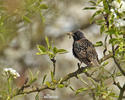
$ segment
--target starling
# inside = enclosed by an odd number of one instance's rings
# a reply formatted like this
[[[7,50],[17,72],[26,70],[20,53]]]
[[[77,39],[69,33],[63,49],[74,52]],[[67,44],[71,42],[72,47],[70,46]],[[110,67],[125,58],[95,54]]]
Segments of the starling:
[[[99,66],[99,63],[98,56],[93,44],[92,45],[92,41],[91,43],[88,39],[87,40],[83,33],[79,30],[73,33],[71,31],[71,34],[73,38],[74,42],[73,43],[73,47],[72,52],[73,50],[73,54],[82,64],[82,62],[86,64],[88,66]]]

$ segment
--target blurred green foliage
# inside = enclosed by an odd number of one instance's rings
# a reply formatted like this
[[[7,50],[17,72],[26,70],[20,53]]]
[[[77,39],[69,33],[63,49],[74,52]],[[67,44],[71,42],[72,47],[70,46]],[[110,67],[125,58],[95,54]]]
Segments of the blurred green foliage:
[[[45,20],[43,16],[42,11],[43,10],[48,8],[46,4],[43,3],[43,0],[11,0],[13,1],[9,0],[0,0],[0,42],[1,44],[0,49],[0,53],[4,48],[5,47],[6,47],[11,40],[16,36],[18,32],[17,32],[19,29],[18,24],[21,23],[27,23],[24,25],[32,23],[32,19],[35,17],[40,16],[41,18],[41,22],[45,22],[43,21]]]

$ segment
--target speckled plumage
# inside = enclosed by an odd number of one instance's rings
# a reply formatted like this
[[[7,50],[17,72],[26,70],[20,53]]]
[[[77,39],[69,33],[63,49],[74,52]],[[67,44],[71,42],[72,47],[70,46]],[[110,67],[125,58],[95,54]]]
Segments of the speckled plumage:
[[[99,66],[98,60],[98,56],[93,44],[87,39],[86,39],[84,35],[81,31],[77,31],[72,34],[74,35],[72,35],[74,40],[73,45],[73,54],[79,61],[84,63],[88,66],[93,66],[91,65],[98,66]]]

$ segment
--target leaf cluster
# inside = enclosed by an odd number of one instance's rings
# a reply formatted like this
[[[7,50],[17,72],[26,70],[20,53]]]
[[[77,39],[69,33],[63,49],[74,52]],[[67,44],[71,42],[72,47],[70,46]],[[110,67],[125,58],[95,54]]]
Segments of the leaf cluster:
[[[59,49],[56,47],[54,46],[53,48],[48,38],[47,36],[45,39],[47,45],[47,49],[45,46],[41,45],[37,45],[37,47],[39,51],[39,52],[35,54],[40,55],[48,55],[50,59],[56,58],[54,57],[58,54],[62,54],[67,53],[67,50],[63,49]]]
[[[100,34],[108,34],[106,35],[110,37],[110,40],[109,38],[108,43],[113,45],[115,47],[119,46],[119,47],[116,51],[115,55],[118,56],[122,56],[123,58],[121,59],[125,59],[125,40],[124,36],[125,31],[123,27],[125,26],[121,26],[121,23],[124,22],[125,13],[124,13],[125,11],[118,10],[121,9],[123,7],[122,4],[121,0],[98,0],[96,1],[90,1],[90,3],[94,6],[89,7],[85,7],[84,10],[93,10],[94,7],[95,12],[91,18],[91,20],[90,18],[91,24],[94,20],[96,24],[100,26]],[[95,46],[104,46],[105,42],[104,44],[103,41],[100,41],[96,43]],[[97,16],[101,16],[103,17],[95,21],[94,18]],[[119,5],[119,8],[116,7],[116,5]],[[116,4],[113,3],[115,2]]]

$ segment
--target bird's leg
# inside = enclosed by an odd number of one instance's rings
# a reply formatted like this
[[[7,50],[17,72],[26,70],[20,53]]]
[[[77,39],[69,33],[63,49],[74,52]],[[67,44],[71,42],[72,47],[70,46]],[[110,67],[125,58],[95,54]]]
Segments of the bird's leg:
[[[81,61],[81,63],[77,63],[78,69],[79,70],[82,63]],[[77,73],[75,77],[78,79]]]
[[[82,62],[78,63],[77,62],[78,68],[79,70],[80,68],[80,67],[82,63]]]

